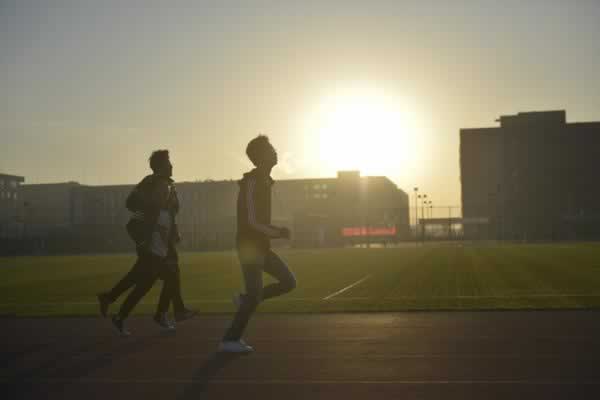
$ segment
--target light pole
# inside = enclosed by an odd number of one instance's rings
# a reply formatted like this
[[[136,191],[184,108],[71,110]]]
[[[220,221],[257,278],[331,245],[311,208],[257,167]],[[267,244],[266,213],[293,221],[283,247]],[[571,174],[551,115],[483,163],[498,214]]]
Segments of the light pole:
[[[418,187],[414,187],[415,201],[415,233],[416,233],[418,222]],[[416,234],[415,235],[416,237]]]
[[[419,201],[418,203],[417,214],[417,225],[419,224],[419,220],[421,215],[420,212],[421,214],[420,207],[421,209],[423,195],[419,195],[417,196]]]
[[[427,194],[424,194],[420,196],[422,200],[421,201],[421,214],[423,221],[425,218],[425,203],[427,198]],[[421,240],[424,241],[425,237],[425,227],[424,223],[421,227]]]

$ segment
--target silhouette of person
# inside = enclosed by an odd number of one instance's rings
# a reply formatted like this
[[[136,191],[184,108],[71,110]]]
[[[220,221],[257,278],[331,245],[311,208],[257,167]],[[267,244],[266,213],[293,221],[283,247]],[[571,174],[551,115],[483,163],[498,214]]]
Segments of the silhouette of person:
[[[186,308],[182,299],[178,258],[175,244],[180,241],[179,233],[175,221],[175,217],[179,210],[179,201],[172,178],[172,167],[167,150],[157,150],[150,156],[150,164],[153,174],[146,176],[136,187],[127,200],[127,207],[134,212],[126,228],[136,243],[137,259],[131,270],[109,291],[97,295],[100,306],[100,311],[103,316],[107,315],[109,305],[114,302],[129,289],[134,288],[123,304],[119,313],[112,321],[119,333],[125,335],[129,334],[124,325],[124,320],[135,306],[159,278],[163,279],[163,286],[154,319],[163,329],[174,330],[176,325],[168,319],[167,312],[172,302],[176,321],[182,321],[197,316],[196,312]]]
[[[289,228],[271,226],[271,187],[274,182],[270,175],[272,169],[277,163],[277,153],[266,136],[260,135],[247,144],[246,154],[256,168],[245,174],[239,182],[239,192],[237,202],[237,229],[236,242],[246,293],[234,295],[233,300],[238,309],[219,346],[219,351],[237,353],[253,352],[253,348],[244,342],[242,335],[253,312],[262,301],[287,293],[296,288],[296,279],[284,261],[271,249],[270,240],[276,238],[290,238]],[[270,274],[279,281],[263,288],[262,272]]]

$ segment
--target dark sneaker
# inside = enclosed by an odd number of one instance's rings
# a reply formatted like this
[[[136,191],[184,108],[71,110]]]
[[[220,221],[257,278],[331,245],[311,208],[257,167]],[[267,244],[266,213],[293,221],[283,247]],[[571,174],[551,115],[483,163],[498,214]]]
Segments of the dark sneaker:
[[[166,313],[162,313],[164,314],[159,314],[154,316],[154,320],[163,330],[168,331],[175,331],[176,329],[175,325],[169,320]]]
[[[124,337],[129,336],[130,336],[131,333],[125,328],[124,320],[121,319],[117,316],[113,316],[111,320],[114,327],[117,331],[119,335]]]
[[[177,322],[181,322],[199,316],[198,312],[193,310],[185,309],[184,311],[178,312],[175,313],[175,319]]]
[[[106,293],[100,293],[96,295],[99,303],[100,311],[102,317],[107,317],[108,309],[110,302],[107,297],[108,297]]]

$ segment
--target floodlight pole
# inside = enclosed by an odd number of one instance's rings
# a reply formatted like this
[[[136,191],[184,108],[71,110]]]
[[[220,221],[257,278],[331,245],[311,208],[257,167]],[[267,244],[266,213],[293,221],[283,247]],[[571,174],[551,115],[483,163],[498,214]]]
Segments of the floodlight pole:
[[[425,193],[423,196],[422,204],[421,202],[422,216],[423,220],[425,220],[425,201],[426,203],[427,196]],[[421,231],[422,229],[421,235],[422,233],[422,240],[424,243],[425,237],[425,225],[424,223],[422,227]]]
[[[418,187],[414,187],[415,201],[415,231],[414,229],[415,235],[415,241],[417,241],[418,220]]]

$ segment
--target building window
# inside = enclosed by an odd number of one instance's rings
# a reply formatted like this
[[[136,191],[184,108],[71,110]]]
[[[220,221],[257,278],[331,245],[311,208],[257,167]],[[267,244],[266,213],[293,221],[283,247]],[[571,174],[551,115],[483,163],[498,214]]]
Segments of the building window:
[[[316,199],[320,199],[321,198],[321,194],[320,193],[316,193],[312,196]]]
[[[4,187],[4,180],[0,179],[0,188]]]
[[[326,184],[322,184],[321,186],[323,190],[327,190],[328,185]]]
[[[326,193],[322,194],[322,198],[325,199],[329,198],[328,197],[328,195],[329,194]]]
[[[17,181],[11,181],[10,183],[10,187],[14,188],[15,190],[17,186]]]
[[[314,184],[313,187],[315,190],[319,190],[320,186],[319,184]]]

